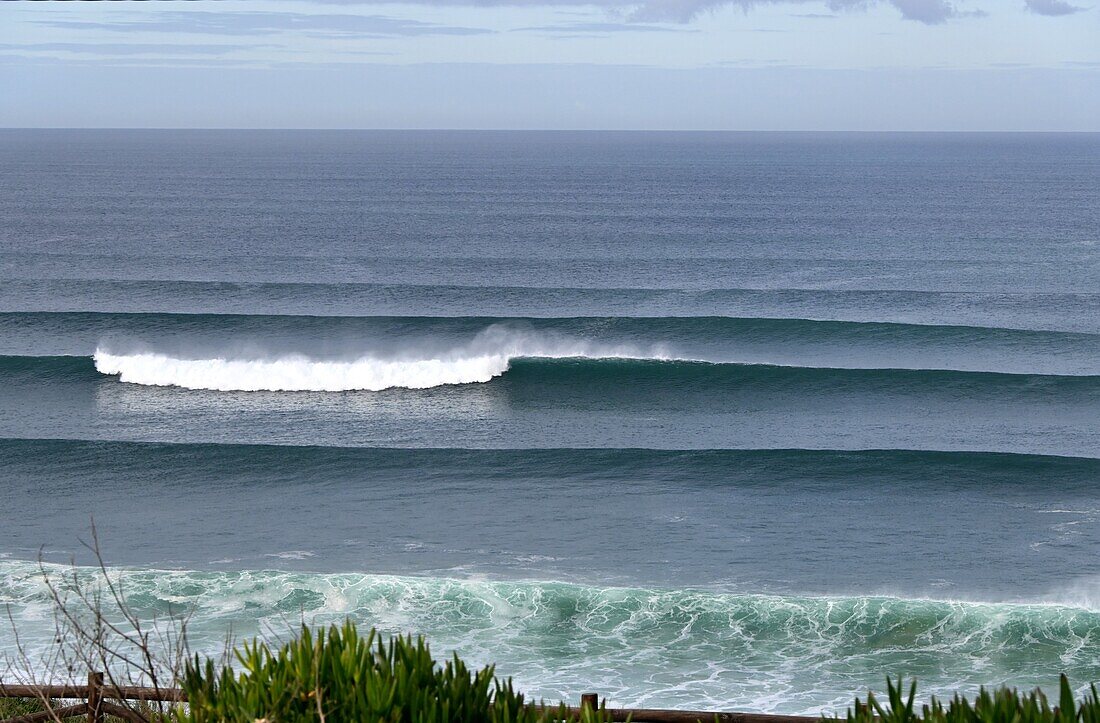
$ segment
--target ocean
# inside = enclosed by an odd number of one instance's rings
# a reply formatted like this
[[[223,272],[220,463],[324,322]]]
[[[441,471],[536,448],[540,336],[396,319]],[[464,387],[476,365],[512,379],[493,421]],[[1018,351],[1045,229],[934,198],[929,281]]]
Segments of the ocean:
[[[532,697],[556,701],[598,691],[614,705],[805,713],[839,710],[890,675],[916,676],[923,693],[974,692],[980,685],[1053,686],[1062,671],[1079,687],[1100,679],[1100,135],[2,130],[0,142],[0,595],[26,649],[43,652],[56,635],[38,565],[94,564],[85,543],[94,523],[106,561],[143,617],[188,608],[193,648],[219,652],[226,636],[273,635],[349,617],[387,632],[426,634],[435,652],[490,663]],[[15,647],[11,624],[2,624],[0,651]]]

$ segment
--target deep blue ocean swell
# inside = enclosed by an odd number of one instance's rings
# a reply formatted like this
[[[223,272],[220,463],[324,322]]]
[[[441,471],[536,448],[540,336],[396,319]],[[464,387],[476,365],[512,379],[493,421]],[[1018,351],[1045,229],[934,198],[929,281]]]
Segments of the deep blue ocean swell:
[[[540,359],[520,356],[510,360],[496,381],[486,380],[517,401],[545,404],[552,397],[571,404],[620,405],[675,404],[674,399],[693,405],[708,397],[719,407],[727,401],[722,395],[755,396],[759,394],[814,394],[818,396],[922,396],[928,398],[943,397],[955,400],[970,398],[1088,406],[1100,403],[1100,376],[1023,374],[927,369],[854,369],[647,359],[579,358]],[[33,357],[1,356],[0,375],[12,382],[56,381],[77,384],[93,384],[104,379],[91,358],[68,356]],[[440,383],[435,386],[462,386],[466,384]],[[353,386],[335,391],[360,391]],[[153,386],[175,386],[169,383]]]
[[[268,315],[56,312],[0,312],[0,353],[11,355],[90,355],[98,348],[115,353],[154,351],[185,358],[299,355],[315,359],[351,359],[361,356],[412,359],[451,354],[504,354],[515,356],[568,353],[570,349],[592,357],[615,352],[634,356],[689,361],[778,364],[788,366],[887,367],[1075,375],[1100,375],[1100,334],[952,325],[930,325],[775,318],[703,316],[683,317],[576,317],[560,318],[379,316],[351,317]]]
[[[705,315],[961,325],[1100,333],[1100,323],[1093,313],[1100,298],[1091,288],[1059,292],[1012,288],[1000,290],[882,288],[880,277],[873,277],[870,289],[835,288],[830,281],[822,288],[805,287],[799,278],[789,285],[769,279],[759,287],[723,287],[704,275],[710,264],[704,264],[701,272],[710,285],[702,289],[660,287],[656,288],[501,285],[499,275],[490,275],[484,285],[456,285],[452,277],[441,283],[404,283],[225,281],[209,280],[211,263],[196,259],[195,280],[39,279],[15,278],[0,283],[0,311],[94,311],[124,313],[157,312],[313,315],[330,316],[399,315],[530,317],[592,316],[692,316]],[[122,259],[107,259],[102,274],[110,276],[126,266]],[[14,273],[28,273],[24,265],[13,263]],[[233,264],[233,276],[242,273],[238,264]],[[577,284],[572,273],[564,281]],[[175,259],[165,267],[177,268]],[[902,274],[908,288],[910,275]]]
[[[0,468],[8,493],[17,499],[36,494],[52,501],[49,505],[0,509],[0,541],[21,558],[34,558],[40,548],[25,541],[48,536],[47,560],[88,559],[79,544],[94,517],[109,558],[150,566],[224,570],[274,567],[305,572],[374,571],[442,576],[572,580],[597,585],[701,586],[740,593],[880,595],[1086,604],[1093,597],[1088,569],[1100,537],[1095,525],[1100,509],[1093,501],[1100,465],[1096,458],[913,450],[711,449],[445,449],[138,442],[10,438],[0,441]]]
[[[371,358],[332,362],[297,358],[191,359],[139,353],[123,356],[71,357],[0,357],[0,398],[21,414],[0,419],[2,436],[193,442],[208,441],[307,445],[431,447],[810,448],[857,449],[870,447],[1003,452],[1100,457],[1100,377],[909,369],[848,369],[634,359],[477,356],[455,360],[379,360]]]

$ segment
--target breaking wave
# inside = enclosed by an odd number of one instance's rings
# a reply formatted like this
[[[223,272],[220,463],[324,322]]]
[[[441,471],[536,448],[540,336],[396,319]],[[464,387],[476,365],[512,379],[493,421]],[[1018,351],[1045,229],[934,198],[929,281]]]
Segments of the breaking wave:
[[[439,386],[486,382],[506,372],[511,358],[505,355],[488,355],[449,359],[389,360],[362,358],[350,361],[319,361],[296,355],[272,359],[182,359],[156,353],[144,353],[119,355],[97,350],[94,356],[96,369],[103,374],[118,375],[121,381],[134,384],[228,391],[337,391],[360,390],[376,391],[392,388],[422,389]]]
[[[669,357],[659,346],[646,350],[630,346],[601,345],[584,341],[513,333],[492,327],[468,344],[449,350],[394,354],[364,354],[352,359],[320,359],[298,354],[236,358],[231,357],[189,358],[153,351],[121,354],[97,348],[93,356],[96,370],[105,375],[117,375],[121,381],[136,384],[222,391],[376,391],[394,388],[417,389],[486,382],[505,373],[514,359],[528,357],[547,359],[577,358],[663,360]]]
[[[882,596],[825,597],[737,594],[717,591],[606,587],[561,582],[480,580],[361,574],[320,574],[274,571],[114,570],[110,574],[122,579],[137,613],[146,618],[191,607],[190,637],[194,649],[217,655],[229,629],[239,638],[260,634],[285,637],[300,621],[320,625],[348,618],[390,633],[426,634],[438,658],[454,650],[477,664],[497,663],[500,674],[515,677],[518,687],[537,698],[573,700],[591,689],[606,694],[612,704],[816,714],[824,709],[843,710],[857,692],[882,688],[885,674],[917,676],[925,694],[944,694],[1002,682],[1022,687],[1053,686],[1062,670],[1077,684],[1100,678],[1100,612],[1067,605],[984,603],[911,599]],[[38,564],[0,559],[0,599],[8,604],[25,646],[37,655],[48,649],[55,634]],[[0,631],[0,643],[9,644],[11,633]],[[90,581],[96,573],[86,568],[80,574]]]
[[[629,354],[568,352],[545,354],[520,352],[430,359],[384,359],[364,357],[349,361],[314,359],[300,355],[253,359],[214,358],[190,359],[159,353],[114,354],[97,349],[93,361],[95,371],[132,384],[218,391],[377,391],[394,388],[419,389],[488,382],[506,374],[513,388],[560,389],[562,394],[591,398],[593,393],[616,394],[620,402],[642,390],[652,394],[662,389],[685,400],[694,394],[711,395],[725,391],[762,390],[864,395],[877,393],[964,396],[1038,399],[1047,404],[1059,398],[1088,404],[1100,394],[1100,376],[1071,376],[962,371],[946,369],[857,369],[711,362]],[[0,367],[35,367],[32,373],[49,376],[83,373],[85,360],[77,357],[3,358],[14,362]]]

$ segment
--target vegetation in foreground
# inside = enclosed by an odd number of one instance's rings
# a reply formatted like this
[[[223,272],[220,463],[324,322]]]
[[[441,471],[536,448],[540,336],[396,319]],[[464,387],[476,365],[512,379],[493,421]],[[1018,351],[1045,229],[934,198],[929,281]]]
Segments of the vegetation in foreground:
[[[474,671],[456,656],[442,665],[435,663],[424,639],[409,636],[384,640],[373,629],[363,637],[351,621],[316,631],[303,624],[297,637],[275,649],[256,639],[217,659],[189,654],[186,631],[189,614],[169,609],[167,618],[148,620],[131,606],[121,581],[108,574],[93,525],[90,549],[99,561],[98,574],[91,581],[76,566],[60,572],[40,560],[41,576],[53,609],[57,633],[54,647],[33,655],[17,641],[15,651],[0,651],[0,669],[4,682],[27,685],[67,682],[79,686],[86,671],[104,671],[106,686],[137,686],[156,689],[182,687],[189,703],[116,701],[127,718],[161,723],[256,722],[362,721],[383,723],[436,723],[466,721],[473,723],[540,723],[551,721],[602,723],[611,719],[605,710],[585,708],[578,712],[531,703],[514,690],[511,680],[497,679],[493,665]],[[0,700],[0,719],[44,711],[43,700]]]
[[[12,718],[44,712],[46,708],[42,701],[38,699],[0,698],[0,721]],[[169,723],[170,719],[152,707],[140,704],[136,705],[132,704],[127,708],[151,723]],[[72,704],[73,701],[49,700],[50,710],[58,710]],[[125,719],[108,715],[102,717],[103,723],[132,723]],[[87,714],[81,714],[78,718],[85,718]]]
[[[157,688],[182,687],[191,704],[121,701],[128,719],[164,723],[301,723],[316,721],[366,721],[382,723],[436,723],[466,721],[473,723],[609,723],[608,711],[585,708],[578,715],[564,707],[535,706],[514,690],[510,680],[499,680],[492,665],[473,672],[456,656],[442,666],[434,662],[424,639],[408,637],[384,640],[372,629],[364,638],[351,621],[315,632],[303,624],[300,636],[274,650],[259,640],[247,643],[225,659],[190,657],[186,632],[188,615],[170,612],[168,619],[147,621],[132,608],[120,583],[108,575],[93,525],[91,549],[99,561],[100,585],[85,585],[77,567],[57,575],[41,560],[40,571],[53,608],[57,632],[56,647],[35,660],[17,641],[16,651],[0,651],[0,680],[28,685],[44,682],[18,672],[40,670],[47,682],[60,682],[91,671],[105,671],[108,685],[132,685]],[[1041,690],[1023,694],[1013,689],[982,690],[973,701],[957,694],[946,704],[934,698],[917,709],[915,680],[906,694],[901,677],[896,684],[888,678],[885,702],[869,693],[865,701],[857,699],[845,718],[824,716],[824,723],[1100,723],[1100,696],[1095,685],[1078,702],[1065,675],[1061,676],[1058,705],[1052,707]],[[44,711],[43,701],[0,698],[0,720]],[[51,710],[65,705],[63,701],[50,701]],[[238,673],[227,660],[237,661]],[[121,720],[106,716],[105,723]]]
[[[473,672],[456,656],[442,666],[434,663],[427,644],[421,638],[397,637],[387,642],[371,630],[364,638],[350,621],[315,633],[303,625],[300,636],[274,651],[261,641],[248,642],[236,653],[241,672],[226,665],[219,670],[212,661],[196,658],[186,666],[181,683],[190,705],[175,712],[180,723],[253,723],[258,720],[303,723],[310,721],[384,721],[388,723],[440,723],[458,721],[473,723],[539,723],[552,720],[579,723],[599,723],[610,720],[605,711],[585,709],[578,718],[562,708],[548,710],[530,703],[507,682],[495,677],[492,665]]]
[[[847,714],[846,723],[1100,723],[1100,697],[1094,684],[1081,701],[1076,700],[1066,675],[1061,675],[1058,705],[1051,707],[1046,696],[1038,690],[1023,695],[1014,689],[1002,688],[991,691],[983,688],[972,701],[957,694],[945,704],[934,697],[918,709],[915,704],[916,692],[916,681],[912,681],[906,697],[901,677],[896,684],[887,678],[887,700],[881,701],[870,692],[865,702],[858,698]]]
[[[256,639],[235,651],[235,666],[196,656],[184,664],[177,680],[189,699],[188,706],[132,703],[126,707],[133,718],[159,723],[297,723],[359,721],[383,723],[548,723],[610,723],[607,710],[584,708],[579,714],[564,707],[534,705],[513,689],[511,681],[498,679],[492,666],[473,671],[457,655],[441,666],[433,660],[425,640],[408,636],[385,640],[373,630],[362,636],[352,622],[348,622],[315,631],[304,625],[298,637],[274,649]],[[945,703],[934,698],[917,707],[915,680],[906,690],[900,677],[896,683],[888,677],[885,701],[870,693],[865,700],[857,699],[845,717],[822,717],[822,723],[1100,723],[1100,696],[1095,685],[1078,701],[1065,675],[1061,677],[1057,705],[1052,705],[1040,690],[1022,694],[1014,689],[981,690],[973,700],[957,695]],[[41,700],[0,699],[0,720],[43,711]],[[62,702],[54,701],[51,708],[64,707]],[[122,720],[105,716],[104,723]]]
[[[546,723],[553,720],[577,723],[604,723],[611,720],[606,710],[584,709],[578,717],[563,708],[546,708],[526,702],[509,682],[496,679],[492,665],[472,673],[457,656],[442,666],[435,664],[423,639],[408,637],[383,641],[373,630],[361,637],[351,622],[315,633],[305,626],[299,638],[275,650],[256,640],[237,651],[241,672],[196,658],[185,670],[182,686],[190,699],[190,707],[176,710],[177,723],[281,721],[361,721],[435,723],[458,721],[473,723]],[[906,693],[902,680],[887,679],[887,693],[884,702],[870,692],[865,700],[857,699],[845,718],[822,718],[829,723],[1014,723],[1100,723],[1100,695],[1094,685],[1081,700],[1077,700],[1066,676],[1062,675],[1057,704],[1052,706],[1042,691],[1023,693],[1011,688],[983,689],[972,700],[957,694],[945,703],[935,698],[917,708],[915,680]]]

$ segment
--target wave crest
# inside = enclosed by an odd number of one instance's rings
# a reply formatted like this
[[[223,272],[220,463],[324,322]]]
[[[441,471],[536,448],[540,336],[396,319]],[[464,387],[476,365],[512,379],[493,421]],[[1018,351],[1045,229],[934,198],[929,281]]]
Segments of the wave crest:
[[[102,374],[118,376],[123,382],[152,386],[172,386],[199,390],[234,391],[378,391],[392,388],[425,389],[439,386],[484,383],[505,373],[516,358],[669,359],[668,355],[659,348],[644,350],[627,346],[602,345],[555,335],[542,335],[493,326],[477,335],[470,343],[448,350],[400,351],[396,354],[384,351],[364,353],[349,359],[319,359],[300,354],[233,356],[194,358],[154,351],[117,353],[98,347],[93,356],[96,370]]]
[[[339,391],[362,390],[376,391],[392,388],[422,389],[439,386],[486,382],[506,371],[511,357],[503,355],[490,355],[451,359],[389,360],[362,358],[350,361],[313,360],[299,355],[270,359],[182,359],[158,353],[114,354],[97,349],[93,358],[98,372],[109,375],[118,375],[121,381],[136,384],[222,391]]]
[[[227,629],[242,637],[290,634],[291,619],[319,625],[350,619],[388,634],[423,633],[444,658],[453,650],[477,665],[493,662],[533,699],[574,700],[582,690],[602,689],[616,705],[751,710],[809,715],[844,710],[855,691],[881,687],[884,672],[918,677],[924,694],[949,695],[956,689],[971,693],[980,685],[1004,682],[1024,688],[1055,685],[1060,671],[1076,682],[1094,680],[1100,645],[1095,636],[1100,616],[1091,610],[1053,605],[962,602],[895,598],[741,594],[716,591],[602,587],[550,581],[504,581],[344,573],[322,574],[279,571],[174,571],[109,568],[108,574],[129,590],[135,614],[146,620],[168,609],[190,610],[188,631],[193,650],[215,655],[223,649]],[[39,563],[0,560],[0,599],[8,601],[23,643],[37,658],[48,655],[56,633]],[[97,570],[46,565],[52,575],[72,574],[81,586],[94,586]],[[0,631],[0,645],[14,645],[11,634]]]

